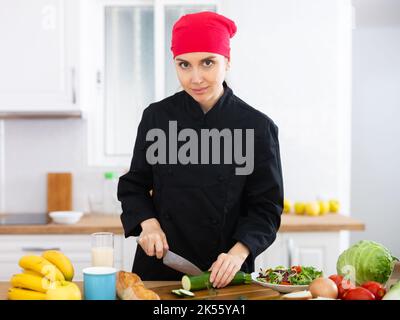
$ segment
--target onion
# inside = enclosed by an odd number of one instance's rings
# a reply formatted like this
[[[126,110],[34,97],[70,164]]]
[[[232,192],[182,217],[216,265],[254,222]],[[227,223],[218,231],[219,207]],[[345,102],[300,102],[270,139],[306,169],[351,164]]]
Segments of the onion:
[[[309,287],[309,290],[314,298],[321,297],[327,298],[336,299],[338,295],[338,289],[335,283],[335,282],[328,278],[322,278],[322,277],[316,279],[312,281]]]

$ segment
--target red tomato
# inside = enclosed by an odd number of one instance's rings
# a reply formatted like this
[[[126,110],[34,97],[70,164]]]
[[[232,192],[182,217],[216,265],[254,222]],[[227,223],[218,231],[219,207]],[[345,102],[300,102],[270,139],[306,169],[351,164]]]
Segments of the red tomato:
[[[356,287],[354,283],[353,283],[349,280],[342,279],[342,281],[337,285],[338,289],[338,298],[342,300],[344,295],[348,290],[353,289]]]
[[[380,283],[373,281],[367,281],[369,282],[365,282],[361,287],[362,287],[368,290],[373,294],[374,294],[376,300],[381,300],[384,295],[386,294],[386,290],[385,289]]]
[[[362,287],[355,287],[357,288],[350,289],[345,292],[343,296],[343,300],[375,300],[375,297],[373,293],[372,293],[368,290]]]
[[[342,283],[343,277],[343,276],[335,274],[335,275],[328,276],[330,277],[328,278],[335,282],[336,285],[338,286],[341,281]]]
[[[301,266],[293,266],[290,268],[298,273],[301,273],[302,269]]]

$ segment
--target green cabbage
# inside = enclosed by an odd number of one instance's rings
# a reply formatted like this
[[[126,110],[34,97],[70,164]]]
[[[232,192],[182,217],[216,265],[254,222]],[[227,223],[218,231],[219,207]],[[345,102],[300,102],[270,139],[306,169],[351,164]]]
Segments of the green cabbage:
[[[346,250],[339,256],[336,267],[338,274],[342,275],[351,280],[355,280],[356,284],[360,285],[367,281],[375,281],[384,284],[388,279],[392,271],[395,261],[399,259],[392,256],[389,250],[382,245],[373,241],[366,240],[362,240],[352,246]]]

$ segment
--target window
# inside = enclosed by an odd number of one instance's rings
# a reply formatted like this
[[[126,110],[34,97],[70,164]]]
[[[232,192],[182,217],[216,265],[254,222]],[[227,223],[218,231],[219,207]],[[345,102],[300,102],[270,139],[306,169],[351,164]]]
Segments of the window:
[[[134,0],[118,1],[95,1],[95,8],[87,8],[86,14],[93,19],[82,19],[89,25],[87,35],[89,41],[84,43],[88,50],[87,59],[94,56],[94,63],[89,60],[87,88],[93,90],[92,94],[88,95],[88,129],[89,165],[96,166],[122,166],[126,168],[130,165],[137,129],[143,110],[151,103],[160,100],[181,90],[177,77],[170,49],[172,26],[184,14],[203,11],[217,11],[218,5],[217,1],[172,1],[168,0],[142,1]]]
[[[106,155],[129,155],[133,143],[124,137],[132,137],[132,120],[140,118],[143,107],[154,100],[154,64],[150,62],[154,61],[154,11],[152,7],[130,7],[107,6],[104,11],[105,27],[105,37],[104,48],[105,52],[104,69],[104,81],[105,85],[104,94],[105,126],[104,130],[105,150]]]

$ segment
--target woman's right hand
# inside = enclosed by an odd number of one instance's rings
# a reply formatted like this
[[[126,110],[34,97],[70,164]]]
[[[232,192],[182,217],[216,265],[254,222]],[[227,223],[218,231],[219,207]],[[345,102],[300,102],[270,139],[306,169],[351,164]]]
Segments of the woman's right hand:
[[[164,256],[164,252],[169,249],[165,233],[163,231],[157,219],[152,218],[146,220],[141,223],[142,231],[138,239],[138,243],[142,248],[148,256],[152,256],[156,255],[157,258],[160,259]]]

